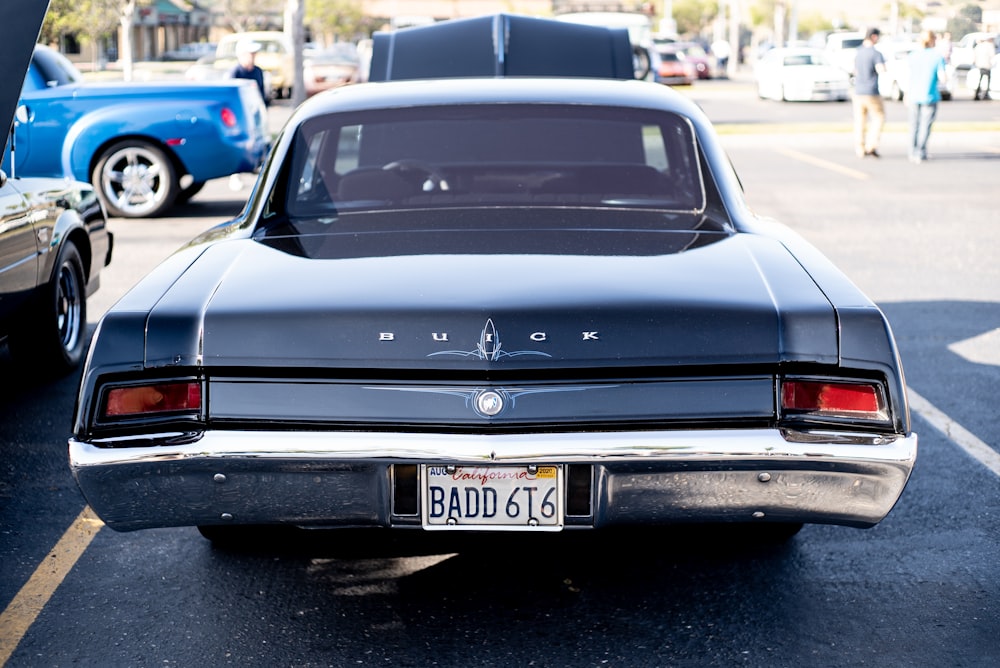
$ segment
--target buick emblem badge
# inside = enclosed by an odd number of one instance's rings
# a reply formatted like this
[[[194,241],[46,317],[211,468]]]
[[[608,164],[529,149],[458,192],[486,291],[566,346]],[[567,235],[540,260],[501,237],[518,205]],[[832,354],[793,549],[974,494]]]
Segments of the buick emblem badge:
[[[504,401],[502,396],[496,392],[491,390],[481,392],[475,396],[475,405],[477,412],[485,416],[492,417],[500,413],[504,407]]]

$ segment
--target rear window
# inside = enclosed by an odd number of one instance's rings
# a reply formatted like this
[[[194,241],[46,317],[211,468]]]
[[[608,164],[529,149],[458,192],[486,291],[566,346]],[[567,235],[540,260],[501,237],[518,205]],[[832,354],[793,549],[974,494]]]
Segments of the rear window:
[[[25,79],[23,89],[27,92],[67,85],[82,81],[82,76],[72,63],[61,54],[45,47],[37,47],[33,53],[30,66]]]
[[[697,212],[705,208],[705,193],[694,131],[686,118],[666,112],[583,105],[485,104],[394,109],[327,115],[306,121],[297,132],[286,175],[284,213],[292,219],[322,217],[360,211],[500,207],[589,207]]]

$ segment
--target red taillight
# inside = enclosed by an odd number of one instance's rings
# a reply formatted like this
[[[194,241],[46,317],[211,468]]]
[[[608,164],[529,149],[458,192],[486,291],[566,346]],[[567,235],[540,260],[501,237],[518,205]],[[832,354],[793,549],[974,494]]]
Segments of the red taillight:
[[[221,112],[220,117],[222,122],[227,128],[231,128],[236,127],[237,123],[237,118],[235,113],[228,107],[224,107]]]
[[[140,415],[184,411],[198,411],[201,406],[201,384],[192,380],[191,382],[167,382],[114,388],[108,392],[103,417],[139,416]]]
[[[781,404],[783,412],[807,413],[832,416],[857,417],[872,419],[887,419],[882,393],[876,384],[857,382],[833,382],[817,380],[785,379],[781,386]]]

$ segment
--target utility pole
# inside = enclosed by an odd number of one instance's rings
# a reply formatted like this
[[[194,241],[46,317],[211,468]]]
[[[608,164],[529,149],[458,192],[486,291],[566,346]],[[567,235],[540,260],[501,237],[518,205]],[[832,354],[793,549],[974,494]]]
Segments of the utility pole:
[[[293,63],[292,104],[295,108],[305,100],[303,69],[304,18],[304,0],[286,0],[285,21],[285,30],[291,38],[293,49]]]
[[[774,46],[777,48],[784,47],[786,40],[785,28],[786,14],[786,6],[784,0],[780,0],[775,4],[774,13]]]

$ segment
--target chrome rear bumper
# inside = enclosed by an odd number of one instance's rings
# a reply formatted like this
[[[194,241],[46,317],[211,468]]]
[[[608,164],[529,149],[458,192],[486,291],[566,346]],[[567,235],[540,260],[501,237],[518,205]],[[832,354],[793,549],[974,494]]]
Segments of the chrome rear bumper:
[[[123,531],[155,527],[224,524],[283,524],[325,526],[420,526],[419,517],[393,514],[393,466],[431,464],[493,465],[508,464],[580,464],[592,466],[590,515],[567,518],[567,526],[657,525],[681,522],[739,522],[770,521],[828,523],[865,527],[876,524],[890,511],[904,488],[915,463],[917,436],[891,437],[854,434],[784,432],[777,430],[693,430],[685,431],[606,432],[487,435],[342,432],[215,431],[199,434],[170,434],[89,442],[69,440],[71,468],[89,504],[110,528]]]

